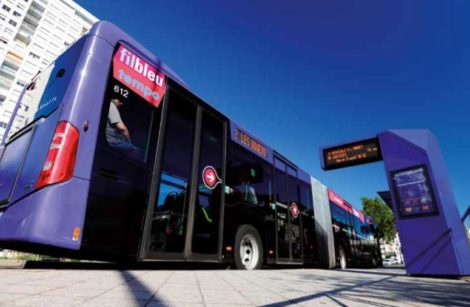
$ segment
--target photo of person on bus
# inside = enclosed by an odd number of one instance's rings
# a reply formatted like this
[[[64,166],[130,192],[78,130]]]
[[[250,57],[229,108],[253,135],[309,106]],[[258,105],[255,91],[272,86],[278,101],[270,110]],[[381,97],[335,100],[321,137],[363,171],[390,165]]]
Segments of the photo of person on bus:
[[[113,98],[110,102],[107,124],[106,129],[106,138],[109,145],[117,150],[135,158],[142,160],[143,158],[143,151],[132,143],[130,133],[128,128],[122,119],[119,110],[124,105],[122,101],[117,98]]]

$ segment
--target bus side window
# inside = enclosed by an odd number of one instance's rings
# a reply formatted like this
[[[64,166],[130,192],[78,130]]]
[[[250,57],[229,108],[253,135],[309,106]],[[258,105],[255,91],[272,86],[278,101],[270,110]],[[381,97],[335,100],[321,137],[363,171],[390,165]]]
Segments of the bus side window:
[[[302,181],[299,185],[300,191],[300,201],[301,205],[305,208],[306,212],[313,215],[314,214],[313,209],[313,203],[310,185],[303,182]]]
[[[117,98],[111,98],[109,102],[108,114],[106,120],[106,140],[111,150],[142,162],[146,162],[146,158],[153,115],[155,108],[148,103],[139,99],[132,99],[133,95],[129,95],[129,99]]]
[[[359,218],[354,215],[352,215],[353,225],[356,237],[356,239],[361,240],[365,239],[364,238],[362,230],[362,224]]]
[[[280,167],[275,166],[276,194],[276,201],[280,203],[286,203],[288,200],[286,181],[285,163],[281,165],[278,166]],[[278,168],[282,167],[282,170]]]
[[[227,158],[227,170],[226,183],[227,187],[226,204],[233,204],[239,202],[262,206],[269,203],[271,198],[272,184],[272,174],[271,167],[262,159],[257,157],[236,145],[232,143],[229,148],[229,152]]]

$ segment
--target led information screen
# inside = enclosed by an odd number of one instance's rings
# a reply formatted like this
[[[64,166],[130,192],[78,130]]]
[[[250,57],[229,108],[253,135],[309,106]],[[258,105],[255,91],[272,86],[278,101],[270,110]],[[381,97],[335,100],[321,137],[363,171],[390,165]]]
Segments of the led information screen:
[[[429,215],[438,213],[430,181],[425,166],[419,166],[417,167],[396,171],[391,174],[395,192],[396,199],[398,200],[398,210],[400,215],[403,216]]]
[[[373,138],[356,142],[323,149],[323,169],[327,170],[374,162],[383,160],[382,159],[378,138]]]
[[[233,122],[230,123],[231,135],[231,139],[238,144],[262,158],[266,160],[272,164],[273,155],[272,150],[266,145],[251,135],[237,124]]]

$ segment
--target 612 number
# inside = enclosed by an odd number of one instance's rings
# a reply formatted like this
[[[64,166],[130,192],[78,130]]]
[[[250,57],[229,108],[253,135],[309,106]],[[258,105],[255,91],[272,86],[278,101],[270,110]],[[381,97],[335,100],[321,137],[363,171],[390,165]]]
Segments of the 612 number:
[[[118,93],[125,98],[128,98],[128,94],[129,94],[128,90],[122,88],[118,85],[115,85],[114,88],[114,92],[117,93]]]

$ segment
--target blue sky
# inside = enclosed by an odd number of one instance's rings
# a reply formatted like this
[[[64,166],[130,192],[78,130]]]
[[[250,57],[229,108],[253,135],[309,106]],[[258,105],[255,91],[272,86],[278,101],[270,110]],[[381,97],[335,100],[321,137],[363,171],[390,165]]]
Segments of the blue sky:
[[[115,23],[151,50],[178,73],[196,94],[213,105],[357,206],[361,196],[376,197],[376,191],[388,189],[382,163],[378,163],[328,172],[321,171],[318,155],[318,147],[347,140],[371,136],[380,131],[393,128],[429,128],[441,143],[461,212],[470,202],[470,138],[467,127],[470,123],[470,32],[470,1],[380,1],[372,0],[286,1],[268,0],[208,1],[204,0],[184,1],[141,0],[137,1],[77,0],[77,2],[99,18]]]

